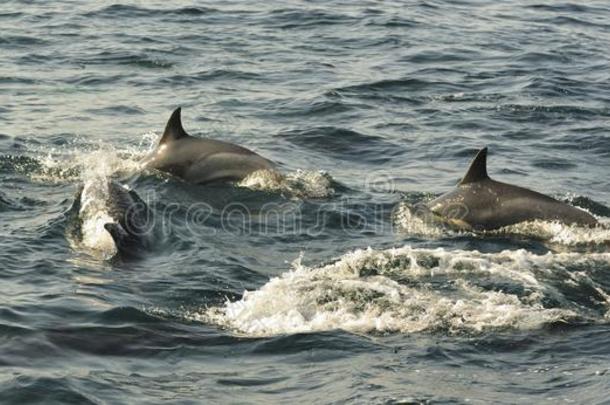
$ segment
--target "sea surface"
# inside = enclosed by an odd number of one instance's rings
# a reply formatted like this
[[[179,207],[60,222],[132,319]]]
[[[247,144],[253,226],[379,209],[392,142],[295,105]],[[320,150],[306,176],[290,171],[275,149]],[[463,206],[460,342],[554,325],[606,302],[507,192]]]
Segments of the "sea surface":
[[[0,8],[0,403],[84,404],[149,403],[607,403],[610,392],[610,4],[606,1],[494,1],[490,0],[422,1],[146,1],[2,0]],[[407,206],[426,201],[455,187],[478,148],[489,146],[488,166],[491,177],[530,188],[590,211],[602,224],[594,230],[537,221],[482,235],[445,230],[412,217]],[[278,163],[281,177],[259,172],[236,184],[191,185],[159,173],[142,170],[140,162],[154,148],[172,111],[180,106],[188,133],[241,144]],[[108,182],[112,180],[132,188],[150,206],[161,240],[139,260],[122,259],[105,228]],[[87,188],[87,209],[70,210],[80,186]],[[83,224],[80,237],[71,232],[76,220]]]

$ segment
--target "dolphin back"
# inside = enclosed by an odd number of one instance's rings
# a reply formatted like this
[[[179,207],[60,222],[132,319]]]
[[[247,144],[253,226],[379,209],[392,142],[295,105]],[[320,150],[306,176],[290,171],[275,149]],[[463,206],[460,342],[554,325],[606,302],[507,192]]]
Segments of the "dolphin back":
[[[241,180],[253,172],[259,170],[274,170],[274,164],[256,153],[242,146],[219,140],[193,137],[186,133],[181,122],[181,109],[177,108],[172,114],[166,125],[164,133],[156,149],[145,161],[145,167],[165,172],[191,183],[199,184],[223,181],[237,181]]]

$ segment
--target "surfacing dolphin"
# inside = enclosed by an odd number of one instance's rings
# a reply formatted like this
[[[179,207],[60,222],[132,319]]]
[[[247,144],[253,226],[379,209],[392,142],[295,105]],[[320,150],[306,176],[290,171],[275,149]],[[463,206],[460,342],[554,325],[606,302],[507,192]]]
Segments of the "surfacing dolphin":
[[[171,174],[188,182],[200,184],[206,183],[228,181],[237,181],[241,180],[253,172],[260,170],[273,170],[274,166],[272,162],[255,153],[241,146],[218,140],[193,137],[186,133],[181,122],[181,108],[177,108],[172,114],[168,121],[162,137],[157,147],[145,161],[144,167],[161,171]]]
[[[104,229],[110,234],[116,247],[118,256],[124,259],[136,259],[144,256],[152,251],[157,237],[154,227],[154,220],[151,210],[135,191],[126,188],[117,182],[110,180],[102,187],[106,190],[100,195],[94,190],[91,195],[87,188],[91,184],[79,187],[73,204],[68,213],[71,221],[68,230],[72,238],[79,240],[83,240],[82,228],[83,222],[87,220],[88,212],[82,208],[90,204],[92,199],[103,198],[101,202],[109,219],[104,225]]]
[[[490,178],[487,173],[487,148],[482,148],[472,162],[466,174],[455,189],[427,203],[423,210],[418,210],[419,214],[431,214],[433,219],[454,228],[462,230],[484,231],[493,230],[506,226],[533,220],[555,221],[569,225],[590,226],[595,226],[598,222],[594,217],[585,211],[534,191],[524,188],[496,181]]]

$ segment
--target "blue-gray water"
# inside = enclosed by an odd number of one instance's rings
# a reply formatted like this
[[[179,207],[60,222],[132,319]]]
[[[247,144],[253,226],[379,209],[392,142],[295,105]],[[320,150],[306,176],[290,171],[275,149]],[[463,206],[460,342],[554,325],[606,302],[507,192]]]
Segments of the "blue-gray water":
[[[366,1],[248,2],[3,0],[0,13],[0,403],[153,403],[168,400],[180,403],[274,402],[359,403],[568,401],[600,404],[610,396],[610,72],[610,8],[607,2],[497,1],[487,0],[388,2]],[[603,222],[599,229],[580,229],[553,224],[532,224],[485,237],[436,230],[411,218],[401,203],[422,201],[453,188],[478,147],[490,146],[489,171],[497,179],[526,186],[588,209]],[[138,162],[156,142],[172,109],[182,105],[184,125],[189,132],[243,144],[280,164],[285,179],[254,178],[241,185],[192,186],[154,173],[138,173]],[[79,184],[97,185],[110,177],[128,184],[150,204],[166,235],[156,249],[138,261],[111,260],[99,212],[90,212],[88,240],[72,240],[68,212]],[[226,213],[249,213],[245,222]]]

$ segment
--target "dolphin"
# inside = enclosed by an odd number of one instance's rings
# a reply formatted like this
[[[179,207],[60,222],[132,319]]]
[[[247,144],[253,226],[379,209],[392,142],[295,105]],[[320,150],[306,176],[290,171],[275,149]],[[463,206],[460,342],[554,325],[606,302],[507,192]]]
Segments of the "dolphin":
[[[260,170],[274,170],[274,164],[270,161],[250,150],[238,145],[218,140],[193,137],[186,133],[181,123],[181,108],[177,108],[172,114],[166,125],[165,130],[157,147],[143,162],[143,168],[154,169],[168,173],[191,183],[200,184],[215,182],[236,181],[241,180],[253,172]]]
[[[517,186],[496,181],[489,177],[487,171],[487,147],[481,149],[471,163],[467,172],[455,189],[427,203],[418,213],[432,214],[432,219],[460,230],[483,231],[488,231],[523,222],[535,220],[554,221],[569,225],[592,227],[598,224],[597,220],[587,212],[537,192]]]
[[[151,251],[154,240],[154,220],[150,209],[134,190],[128,189],[113,181],[109,182],[109,194],[106,202],[109,214],[114,220],[114,222],[105,223],[104,227],[112,237],[119,253],[123,258],[135,258],[143,256],[147,252]]]
[[[107,191],[103,191],[103,196],[86,190],[87,185],[80,186],[76,194],[74,202],[68,213],[72,221],[68,229],[71,236],[78,240],[82,240],[82,226],[87,217],[86,206],[91,203],[91,199],[101,199],[102,206],[109,219],[104,225],[104,229],[110,234],[116,247],[117,255],[124,259],[142,258],[147,252],[152,250],[155,239],[154,221],[151,210],[135,191],[129,189],[110,179],[107,183]]]

